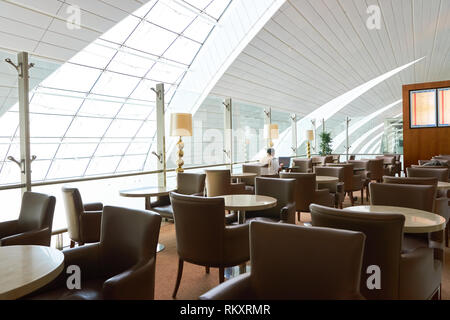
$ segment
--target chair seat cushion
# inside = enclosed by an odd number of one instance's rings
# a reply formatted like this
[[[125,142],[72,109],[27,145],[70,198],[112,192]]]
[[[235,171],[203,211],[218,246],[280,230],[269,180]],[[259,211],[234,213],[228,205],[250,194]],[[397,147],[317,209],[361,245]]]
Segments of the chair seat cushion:
[[[171,204],[163,206],[152,207],[151,210],[161,215],[161,217],[174,219],[173,218],[173,210]]]

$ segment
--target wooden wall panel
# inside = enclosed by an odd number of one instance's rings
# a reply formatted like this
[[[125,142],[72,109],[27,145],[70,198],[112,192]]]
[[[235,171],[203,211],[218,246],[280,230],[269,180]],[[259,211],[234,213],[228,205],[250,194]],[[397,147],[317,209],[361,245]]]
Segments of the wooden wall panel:
[[[410,114],[409,109],[410,101],[410,91],[450,87],[450,81],[443,81],[441,82],[435,82],[415,84],[405,85],[403,87],[403,124],[404,156],[404,164],[405,168],[410,166],[412,164],[418,164],[418,160],[426,160],[436,155],[443,154],[450,154],[450,127],[423,128],[411,129],[410,126]]]

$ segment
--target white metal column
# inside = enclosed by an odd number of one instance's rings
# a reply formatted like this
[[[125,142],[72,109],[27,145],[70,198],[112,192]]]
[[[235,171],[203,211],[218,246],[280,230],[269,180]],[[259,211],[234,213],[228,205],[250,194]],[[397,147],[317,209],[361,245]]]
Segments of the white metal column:
[[[159,82],[156,86],[155,94],[156,92],[156,117],[157,129],[156,133],[157,143],[157,152],[158,164],[157,169],[163,171],[162,173],[158,173],[158,186],[162,187],[166,187],[166,162],[165,139],[165,117],[164,84]]]
[[[294,157],[297,156],[297,147],[298,149],[297,142],[297,118],[296,114],[292,114],[291,117],[291,124],[292,140],[292,144],[291,148]]]
[[[266,143],[266,144],[269,149],[270,145],[270,140],[271,142],[270,135],[271,115],[271,108],[267,108],[269,109],[264,109],[264,115],[265,113],[264,122],[264,130],[269,130],[268,132],[264,132],[264,134],[268,136]]]
[[[18,84],[19,106],[19,117],[20,139],[20,161],[18,161],[12,157],[8,157],[8,159],[18,164],[21,171],[21,183],[25,185],[22,189],[22,193],[26,191],[31,191],[31,162],[36,158],[35,156],[31,157],[30,150],[30,133],[29,110],[29,69],[34,66],[28,62],[28,52],[20,52],[17,56],[18,65],[15,64],[9,59],[4,60],[13,66],[18,73]]]
[[[224,149],[223,151],[225,155],[225,163],[229,163],[230,170],[233,170],[233,145],[232,122],[232,98],[227,98],[223,103],[225,107],[224,120]]]
[[[351,120],[351,119],[348,118],[350,117],[346,117],[346,147],[345,145],[346,152],[346,159],[348,162],[349,158],[349,152],[350,148],[349,141],[349,124]]]

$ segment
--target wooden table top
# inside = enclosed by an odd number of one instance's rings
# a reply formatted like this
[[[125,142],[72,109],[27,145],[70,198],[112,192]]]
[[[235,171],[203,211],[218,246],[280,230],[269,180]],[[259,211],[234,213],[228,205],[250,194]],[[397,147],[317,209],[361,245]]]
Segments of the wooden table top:
[[[120,195],[124,197],[149,197],[164,196],[176,190],[176,188],[166,187],[140,187],[142,188],[138,188],[125,190],[120,191]]]
[[[225,210],[248,211],[253,211],[267,209],[275,207],[277,203],[277,199],[267,196],[257,195],[243,194],[238,195],[233,195],[219,196],[225,199]]]
[[[403,214],[405,217],[404,233],[426,233],[444,230],[446,221],[442,216],[426,211],[409,208],[390,206],[379,206],[377,205],[373,206],[367,205],[369,206],[357,206],[345,208],[344,211],[354,211],[372,213],[390,213]]]
[[[0,299],[16,299],[31,293],[49,283],[53,280],[60,274],[64,267],[64,256],[62,252],[54,248],[39,246],[6,246],[0,248]]]
[[[337,177],[327,176],[316,176],[316,182],[319,183],[328,183],[339,182],[339,179]]]
[[[446,190],[450,189],[450,184],[449,182],[445,182],[439,181],[438,184],[437,188],[442,190]]]

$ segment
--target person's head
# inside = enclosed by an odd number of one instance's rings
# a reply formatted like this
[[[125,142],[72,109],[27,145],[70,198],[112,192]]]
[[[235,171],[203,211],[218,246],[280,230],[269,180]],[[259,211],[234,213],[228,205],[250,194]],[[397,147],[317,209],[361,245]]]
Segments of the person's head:
[[[270,156],[274,156],[275,154],[275,150],[272,148],[268,148],[267,150],[267,154]]]

